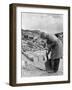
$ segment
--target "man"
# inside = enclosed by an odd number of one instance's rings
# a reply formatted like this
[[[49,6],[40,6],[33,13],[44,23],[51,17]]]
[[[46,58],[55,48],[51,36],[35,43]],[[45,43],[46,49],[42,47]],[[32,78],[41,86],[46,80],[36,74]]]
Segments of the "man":
[[[45,34],[43,31],[40,36],[41,38],[46,39],[47,43],[48,51],[47,49],[46,55],[47,59],[46,66],[46,70],[47,68],[47,67],[51,69],[47,71],[50,72],[57,72],[58,70],[60,59],[61,57],[62,59],[63,53],[63,46],[61,41],[54,35],[49,34]],[[51,53],[50,60],[49,58],[49,54]],[[48,64],[49,62],[49,66],[51,67],[48,67]]]

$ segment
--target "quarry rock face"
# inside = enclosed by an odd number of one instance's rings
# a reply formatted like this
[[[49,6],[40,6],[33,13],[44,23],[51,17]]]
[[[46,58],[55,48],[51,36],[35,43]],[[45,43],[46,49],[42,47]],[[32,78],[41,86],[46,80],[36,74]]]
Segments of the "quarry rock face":
[[[46,41],[40,38],[40,32],[35,30],[36,31],[22,30],[22,46],[21,44],[22,48],[22,66],[25,67],[28,65],[32,65],[40,69],[46,70],[44,69],[46,69],[45,66],[45,62],[47,61],[46,56],[46,50],[44,49],[48,48],[46,46]]]
[[[22,68],[25,68],[31,70],[34,68],[35,67],[39,69],[46,70],[45,62],[46,63],[47,62],[46,53],[46,52],[48,49],[47,45],[46,40],[45,40],[41,38],[40,37],[40,31],[38,30],[22,30],[22,34],[21,32],[22,36],[21,38],[22,38],[21,42],[21,46],[22,56],[21,54],[22,62]],[[33,68],[32,67],[33,65]]]
[[[26,52],[25,54],[22,54],[22,57],[23,67],[26,67],[26,65],[32,65],[36,67],[37,68],[41,69],[46,70],[45,63],[47,61],[46,57],[45,53],[46,55],[46,51],[37,51],[33,53]]]

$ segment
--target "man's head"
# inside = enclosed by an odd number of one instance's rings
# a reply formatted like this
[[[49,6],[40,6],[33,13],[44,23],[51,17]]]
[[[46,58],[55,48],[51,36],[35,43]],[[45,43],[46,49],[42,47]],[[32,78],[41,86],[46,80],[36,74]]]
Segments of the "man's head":
[[[50,44],[50,41],[48,36],[45,32],[41,32],[40,36],[42,39],[46,39],[48,44],[49,42]]]
[[[46,39],[46,33],[45,32],[41,32],[40,36],[42,39]]]

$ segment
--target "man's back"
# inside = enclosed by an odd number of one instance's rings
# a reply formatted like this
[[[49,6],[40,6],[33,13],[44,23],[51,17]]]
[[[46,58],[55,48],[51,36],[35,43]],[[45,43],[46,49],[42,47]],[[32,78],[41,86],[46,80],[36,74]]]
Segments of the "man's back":
[[[48,40],[49,40],[56,45],[52,46],[51,51],[51,57],[52,59],[61,58],[63,55],[63,46],[61,40],[59,39],[54,35],[48,34],[50,35],[47,35]]]

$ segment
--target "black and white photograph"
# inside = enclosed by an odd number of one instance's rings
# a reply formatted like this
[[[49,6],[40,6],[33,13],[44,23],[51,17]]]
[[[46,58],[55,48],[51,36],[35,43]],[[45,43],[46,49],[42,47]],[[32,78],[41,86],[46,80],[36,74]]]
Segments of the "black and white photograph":
[[[41,76],[46,76],[63,75],[63,15],[61,14],[44,13],[23,13],[22,11],[21,16],[21,23],[22,27],[21,32],[21,76],[24,77]]]
[[[27,85],[38,85],[49,84],[68,83],[70,82],[70,7],[60,6],[39,5],[26,4],[11,4],[10,7],[10,85],[14,86]]]

